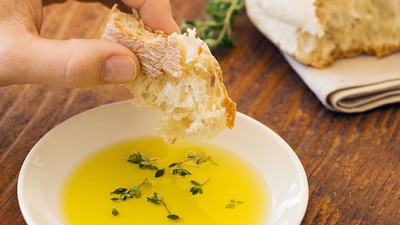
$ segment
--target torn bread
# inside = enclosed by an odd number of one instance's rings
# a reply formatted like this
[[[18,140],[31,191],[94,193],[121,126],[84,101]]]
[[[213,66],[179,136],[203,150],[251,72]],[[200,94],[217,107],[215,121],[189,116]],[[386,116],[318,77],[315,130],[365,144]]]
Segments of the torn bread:
[[[337,58],[350,57],[365,53],[384,56],[400,49],[400,4],[398,0],[280,0],[247,0],[246,3],[248,15],[260,30],[281,49],[293,56],[301,62],[317,68],[329,67]]]
[[[185,34],[178,34],[174,33],[168,36],[161,31],[152,32],[146,25],[133,14],[122,13],[115,5],[108,16],[99,35],[103,39],[119,43],[131,49],[140,60],[142,70],[135,80],[125,85],[133,95],[134,103],[141,107],[153,107],[162,109],[161,124],[159,131],[166,141],[172,144],[176,139],[198,140],[211,138],[227,127],[232,128],[234,124],[236,109],[236,105],[229,97],[223,82],[220,66],[205,43],[196,36],[195,30],[190,30]]]

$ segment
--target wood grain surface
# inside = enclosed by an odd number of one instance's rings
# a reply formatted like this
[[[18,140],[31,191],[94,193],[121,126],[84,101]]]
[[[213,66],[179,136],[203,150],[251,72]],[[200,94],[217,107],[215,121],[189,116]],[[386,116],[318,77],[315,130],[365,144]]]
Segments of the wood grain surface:
[[[215,55],[221,65],[225,82],[230,96],[237,102],[238,110],[260,121],[271,128],[287,141],[299,157],[305,168],[309,183],[309,199],[308,208],[302,224],[306,225],[323,224],[371,224],[393,225],[400,224],[400,112],[399,105],[390,105],[364,113],[350,115],[331,112],[324,108],[314,95],[288,65],[276,47],[252,25],[245,11],[236,18],[234,29],[234,36],[236,47],[227,53],[216,51]],[[72,89],[34,85],[15,85],[0,88],[0,225],[26,224],[19,209],[16,188],[19,171],[26,156],[34,144],[46,133],[61,122],[85,110],[108,103],[128,99],[132,96],[124,89],[116,85],[79,89]],[[62,4],[56,4],[45,7],[42,36],[53,39],[92,38],[108,11],[107,7],[96,2],[87,3],[68,1]],[[205,1],[172,0],[174,18],[178,21],[184,18],[189,19],[203,16],[202,8]]]

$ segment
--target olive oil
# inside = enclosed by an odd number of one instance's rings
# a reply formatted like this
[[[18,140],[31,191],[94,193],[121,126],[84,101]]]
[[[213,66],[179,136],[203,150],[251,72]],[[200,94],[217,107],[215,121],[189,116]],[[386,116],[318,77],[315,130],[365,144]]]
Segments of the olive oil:
[[[65,186],[61,201],[66,224],[73,225],[112,225],[139,224],[158,225],[178,223],[184,225],[260,225],[265,224],[269,206],[269,198],[267,186],[258,172],[247,162],[230,152],[212,144],[200,142],[179,142],[172,145],[165,144],[161,139],[156,137],[131,140],[111,146],[97,153],[86,160],[72,173]],[[151,158],[158,159],[153,163],[159,168],[165,168],[165,175],[155,178],[155,170],[141,169],[135,164],[128,162],[127,158],[132,151],[141,153]],[[189,152],[209,155],[211,160],[198,165],[189,161],[181,165],[192,174],[183,177],[171,174],[172,168],[167,167],[172,163],[186,160]],[[109,193],[118,188],[123,187],[128,188],[142,184],[146,177],[151,185],[141,185],[141,197],[133,199],[112,201],[112,197],[120,197]],[[146,199],[156,193],[162,197],[172,214],[179,215],[180,220],[172,220],[167,217],[168,213],[162,205],[153,204]],[[202,192],[194,195],[190,190],[193,186],[192,180],[203,183]]]

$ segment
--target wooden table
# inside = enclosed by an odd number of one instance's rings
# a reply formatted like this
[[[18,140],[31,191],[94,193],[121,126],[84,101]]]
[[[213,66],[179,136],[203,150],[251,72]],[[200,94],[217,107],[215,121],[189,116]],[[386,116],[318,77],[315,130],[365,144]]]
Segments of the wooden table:
[[[287,141],[297,154],[305,167],[309,183],[309,205],[302,224],[374,224],[391,225],[400,224],[400,110],[398,105],[387,106],[361,114],[348,115],[331,112],[324,108],[314,95],[288,65],[276,47],[264,37],[250,22],[245,12],[237,17],[234,29],[236,48],[232,49],[226,54],[219,52],[214,53],[221,65],[229,94],[237,102],[238,110],[262,122],[271,128]],[[80,89],[71,89],[34,85],[0,87],[0,225],[26,224],[19,210],[16,189],[19,171],[24,159],[34,144],[47,132],[61,122],[85,110],[104,104],[127,99],[132,96],[121,86],[109,86]],[[46,7],[42,32],[43,36],[56,39],[81,38],[92,38],[108,11],[106,7],[98,3],[68,2]],[[171,0],[174,15],[176,19],[201,17],[204,1]]]

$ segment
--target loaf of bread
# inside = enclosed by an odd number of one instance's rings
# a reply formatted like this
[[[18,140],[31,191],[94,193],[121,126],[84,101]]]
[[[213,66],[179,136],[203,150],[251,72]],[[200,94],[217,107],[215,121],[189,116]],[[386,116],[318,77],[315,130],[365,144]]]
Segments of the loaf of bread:
[[[294,57],[301,62],[318,68],[322,68],[330,65],[338,58],[355,56],[364,53],[373,54],[377,56],[383,56],[400,49],[400,4],[398,0],[246,0],[247,11],[250,18],[262,32],[280,48]]]
[[[219,64],[203,41],[196,37],[195,30],[189,30],[184,34],[178,34],[174,33],[168,36],[161,31],[152,32],[135,14],[123,13],[114,5],[99,34],[100,38],[122,44],[132,50],[140,60],[142,71],[132,82],[126,85],[133,95],[134,103],[141,107],[154,107],[162,110],[161,121],[159,132],[167,142],[172,143],[177,139],[194,140],[211,138],[227,127],[232,128],[234,124],[236,109],[236,105],[229,97],[223,82],[221,70]]]

